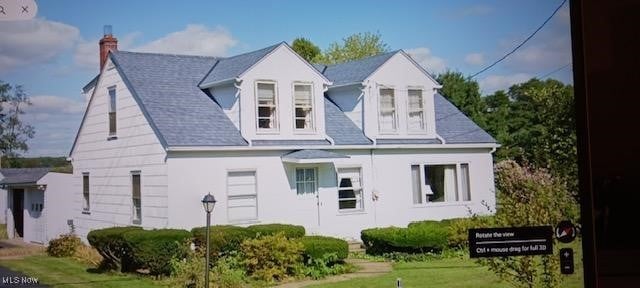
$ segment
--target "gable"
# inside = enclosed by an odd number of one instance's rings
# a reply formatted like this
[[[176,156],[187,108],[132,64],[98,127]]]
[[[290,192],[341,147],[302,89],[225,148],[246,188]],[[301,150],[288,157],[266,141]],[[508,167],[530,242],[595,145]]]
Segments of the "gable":
[[[238,77],[242,79],[250,78],[257,79],[278,79],[277,74],[294,73],[299,80],[310,79],[315,79],[321,83],[330,84],[330,81],[312,65],[302,58],[289,47],[286,43],[282,43],[240,75]]]
[[[385,79],[402,79],[401,82],[417,84],[419,83],[423,86],[438,88],[442,86],[427,72],[408,55],[404,51],[399,51],[389,58],[367,77],[364,81],[372,79],[384,84]],[[390,81],[394,83],[398,81]]]

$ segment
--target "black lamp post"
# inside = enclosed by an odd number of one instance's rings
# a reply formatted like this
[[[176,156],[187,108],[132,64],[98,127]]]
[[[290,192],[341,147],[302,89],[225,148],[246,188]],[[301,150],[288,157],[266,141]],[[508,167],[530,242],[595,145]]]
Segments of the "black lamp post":
[[[210,217],[215,205],[216,201],[214,196],[209,193],[202,198],[202,203],[207,215],[206,226],[206,255],[205,278],[205,288],[209,288],[209,276],[210,254]]]

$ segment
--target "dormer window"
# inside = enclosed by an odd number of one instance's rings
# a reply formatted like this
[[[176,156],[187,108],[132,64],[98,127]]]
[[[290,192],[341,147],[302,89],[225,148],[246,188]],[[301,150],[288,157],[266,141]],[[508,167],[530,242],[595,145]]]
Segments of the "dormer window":
[[[388,88],[384,88],[379,90],[379,130],[382,132],[395,132],[397,127],[396,116],[396,110],[394,90]]]
[[[408,131],[425,131],[424,110],[424,100],[422,90],[418,89],[408,89]]]
[[[298,130],[313,130],[313,109],[312,88],[312,84],[294,84],[294,94],[295,116],[294,115],[295,129]]]
[[[257,122],[258,130],[275,131],[278,129],[277,123],[276,94],[276,84],[272,82],[258,82],[256,87],[257,93]]]

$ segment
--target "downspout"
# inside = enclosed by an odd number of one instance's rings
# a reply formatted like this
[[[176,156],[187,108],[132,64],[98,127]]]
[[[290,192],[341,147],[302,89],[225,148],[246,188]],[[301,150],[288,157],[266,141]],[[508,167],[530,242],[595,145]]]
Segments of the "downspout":
[[[242,81],[238,78],[237,77],[233,83],[234,87],[237,89],[236,92],[235,96],[238,100],[238,111],[242,109],[241,103],[242,105],[241,97],[241,93],[242,89],[240,85]],[[242,135],[242,113],[238,113],[238,124],[241,135]],[[252,140],[247,140],[249,144],[250,148],[252,145]]]
[[[361,120],[363,133],[364,133],[366,137],[367,137],[373,141],[373,146],[375,147],[377,146],[377,142],[376,138],[372,137],[371,137],[365,133],[366,123],[365,119],[367,119],[366,115],[365,115],[367,111],[366,107],[367,107],[366,103],[367,99],[364,95],[371,95],[370,79],[366,81],[361,83],[362,88],[360,88],[361,92],[360,97],[362,100],[362,111]],[[368,92],[367,94],[367,90],[368,88]]]
[[[436,133],[435,134],[436,140],[437,138],[440,142],[441,141],[442,144],[446,144],[446,142],[443,137],[442,137]]]
[[[491,150],[490,153],[491,154],[493,154],[497,149],[498,148],[494,146]]]
[[[375,180],[376,178],[376,171],[374,163],[374,159],[375,155],[374,153],[374,149],[370,149],[370,161],[372,180],[372,195],[373,209],[374,209],[373,213],[374,217],[374,226],[377,226],[377,202],[379,199],[379,194],[376,188]]]

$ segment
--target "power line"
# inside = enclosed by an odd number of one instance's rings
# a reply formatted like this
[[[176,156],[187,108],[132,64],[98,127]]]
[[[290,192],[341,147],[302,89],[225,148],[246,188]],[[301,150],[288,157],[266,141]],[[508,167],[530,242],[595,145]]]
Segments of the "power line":
[[[570,63],[566,64],[545,74],[541,76],[535,78],[542,79],[543,79],[564,69],[571,66],[572,64],[573,63]]]
[[[480,74],[488,70],[502,61],[515,52],[520,48],[527,42],[550,21],[553,17],[560,9],[566,2],[568,0],[564,0],[545,21],[530,35],[522,42],[518,45],[512,50],[499,59],[494,62],[488,66],[484,68],[478,72],[468,77],[470,79],[471,79]]]

